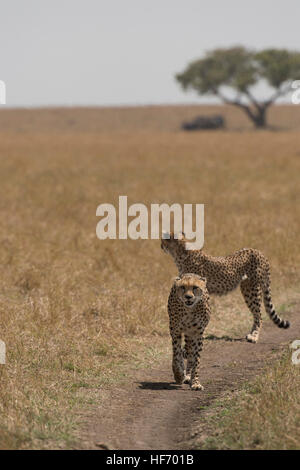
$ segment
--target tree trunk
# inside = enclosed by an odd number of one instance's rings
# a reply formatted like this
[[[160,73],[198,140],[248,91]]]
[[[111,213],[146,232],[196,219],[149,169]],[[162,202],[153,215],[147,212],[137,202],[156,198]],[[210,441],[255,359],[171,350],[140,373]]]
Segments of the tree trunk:
[[[247,105],[238,100],[233,101],[228,99],[221,94],[217,91],[214,93],[221,98],[224,103],[236,106],[243,110],[254,124],[257,129],[261,129],[267,127],[266,116],[268,107],[272,104],[273,100],[268,101],[263,103],[259,103],[255,100],[252,99],[252,105]]]
[[[254,124],[256,128],[265,128],[266,126],[266,108],[263,107],[256,113],[253,119]]]
[[[268,107],[269,106],[256,104],[254,108],[236,101],[232,102],[227,101],[227,104],[232,104],[238,107],[244,111],[252,122],[254,123],[255,127],[255,128],[260,129],[264,128],[267,126],[266,119],[266,112]]]

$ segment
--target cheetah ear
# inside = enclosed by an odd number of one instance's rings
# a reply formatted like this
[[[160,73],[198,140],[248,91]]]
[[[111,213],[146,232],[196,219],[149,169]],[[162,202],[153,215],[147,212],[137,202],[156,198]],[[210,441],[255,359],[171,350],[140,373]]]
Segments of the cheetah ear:
[[[176,283],[181,280],[181,278],[177,276],[178,277],[173,278],[173,283]]]
[[[182,231],[180,231],[177,236],[178,239],[181,240],[185,239],[185,233]]]

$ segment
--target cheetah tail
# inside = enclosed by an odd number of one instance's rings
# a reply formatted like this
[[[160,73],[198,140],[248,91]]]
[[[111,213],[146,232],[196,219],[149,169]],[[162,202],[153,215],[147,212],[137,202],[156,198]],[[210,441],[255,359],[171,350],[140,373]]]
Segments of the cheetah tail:
[[[263,295],[264,301],[265,309],[270,318],[279,328],[283,328],[286,329],[290,327],[290,322],[286,320],[281,319],[276,313],[273,305],[271,299],[271,294],[270,289],[268,286],[264,291],[264,297]]]

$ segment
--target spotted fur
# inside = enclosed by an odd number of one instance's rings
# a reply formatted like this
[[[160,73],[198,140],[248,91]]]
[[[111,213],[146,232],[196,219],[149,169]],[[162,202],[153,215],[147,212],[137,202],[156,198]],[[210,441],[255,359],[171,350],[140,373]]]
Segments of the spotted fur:
[[[198,370],[203,341],[203,333],[209,321],[210,316],[209,297],[206,285],[206,280],[198,275],[187,273],[182,276],[175,279],[168,300],[168,306],[170,333],[172,338],[173,356],[172,367],[175,381],[180,384],[184,382],[189,383],[192,390],[199,390],[203,389],[198,377]],[[182,339],[183,335],[185,340],[185,346],[183,350],[182,346]],[[187,360],[186,371],[184,369],[184,360],[185,356]]]
[[[173,233],[164,235],[161,241],[161,248],[172,256],[178,268],[180,276],[187,272],[191,272],[206,278],[207,282],[207,289],[209,294],[224,295],[230,292],[240,285],[241,292],[247,305],[253,316],[254,320],[252,328],[250,332],[246,337],[249,342],[257,343],[262,324],[261,311],[262,297],[267,314],[278,327],[286,329],[290,326],[289,322],[280,318],[276,313],[271,300],[270,279],[270,270],[269,263],[265,256],[259,251],[251,248],[245,248],[235,252],[229,256],[221,257],[214,257],[206,254],[201,250],[187,250],[185,245],[187,241],[183,233],[177,237]]]

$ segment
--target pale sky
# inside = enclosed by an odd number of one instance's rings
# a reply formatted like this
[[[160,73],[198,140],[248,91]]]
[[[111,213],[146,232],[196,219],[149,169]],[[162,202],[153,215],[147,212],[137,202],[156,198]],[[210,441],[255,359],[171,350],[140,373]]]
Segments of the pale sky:
[[[239,44],[256,49],[270,47],[300,49],[300,0],[292,0],[106,0],[0,0],[1,27],[0,32],[0,79],[6,83],[7,97],[7,106],[82,105],[134,105],[168,103],[208,102],[208,98],[201,98],[192,92],[184,93],[174,79],[174,74],[182,71],[189,62],[200,57],[205,51],[218,47],[227,47]]]

